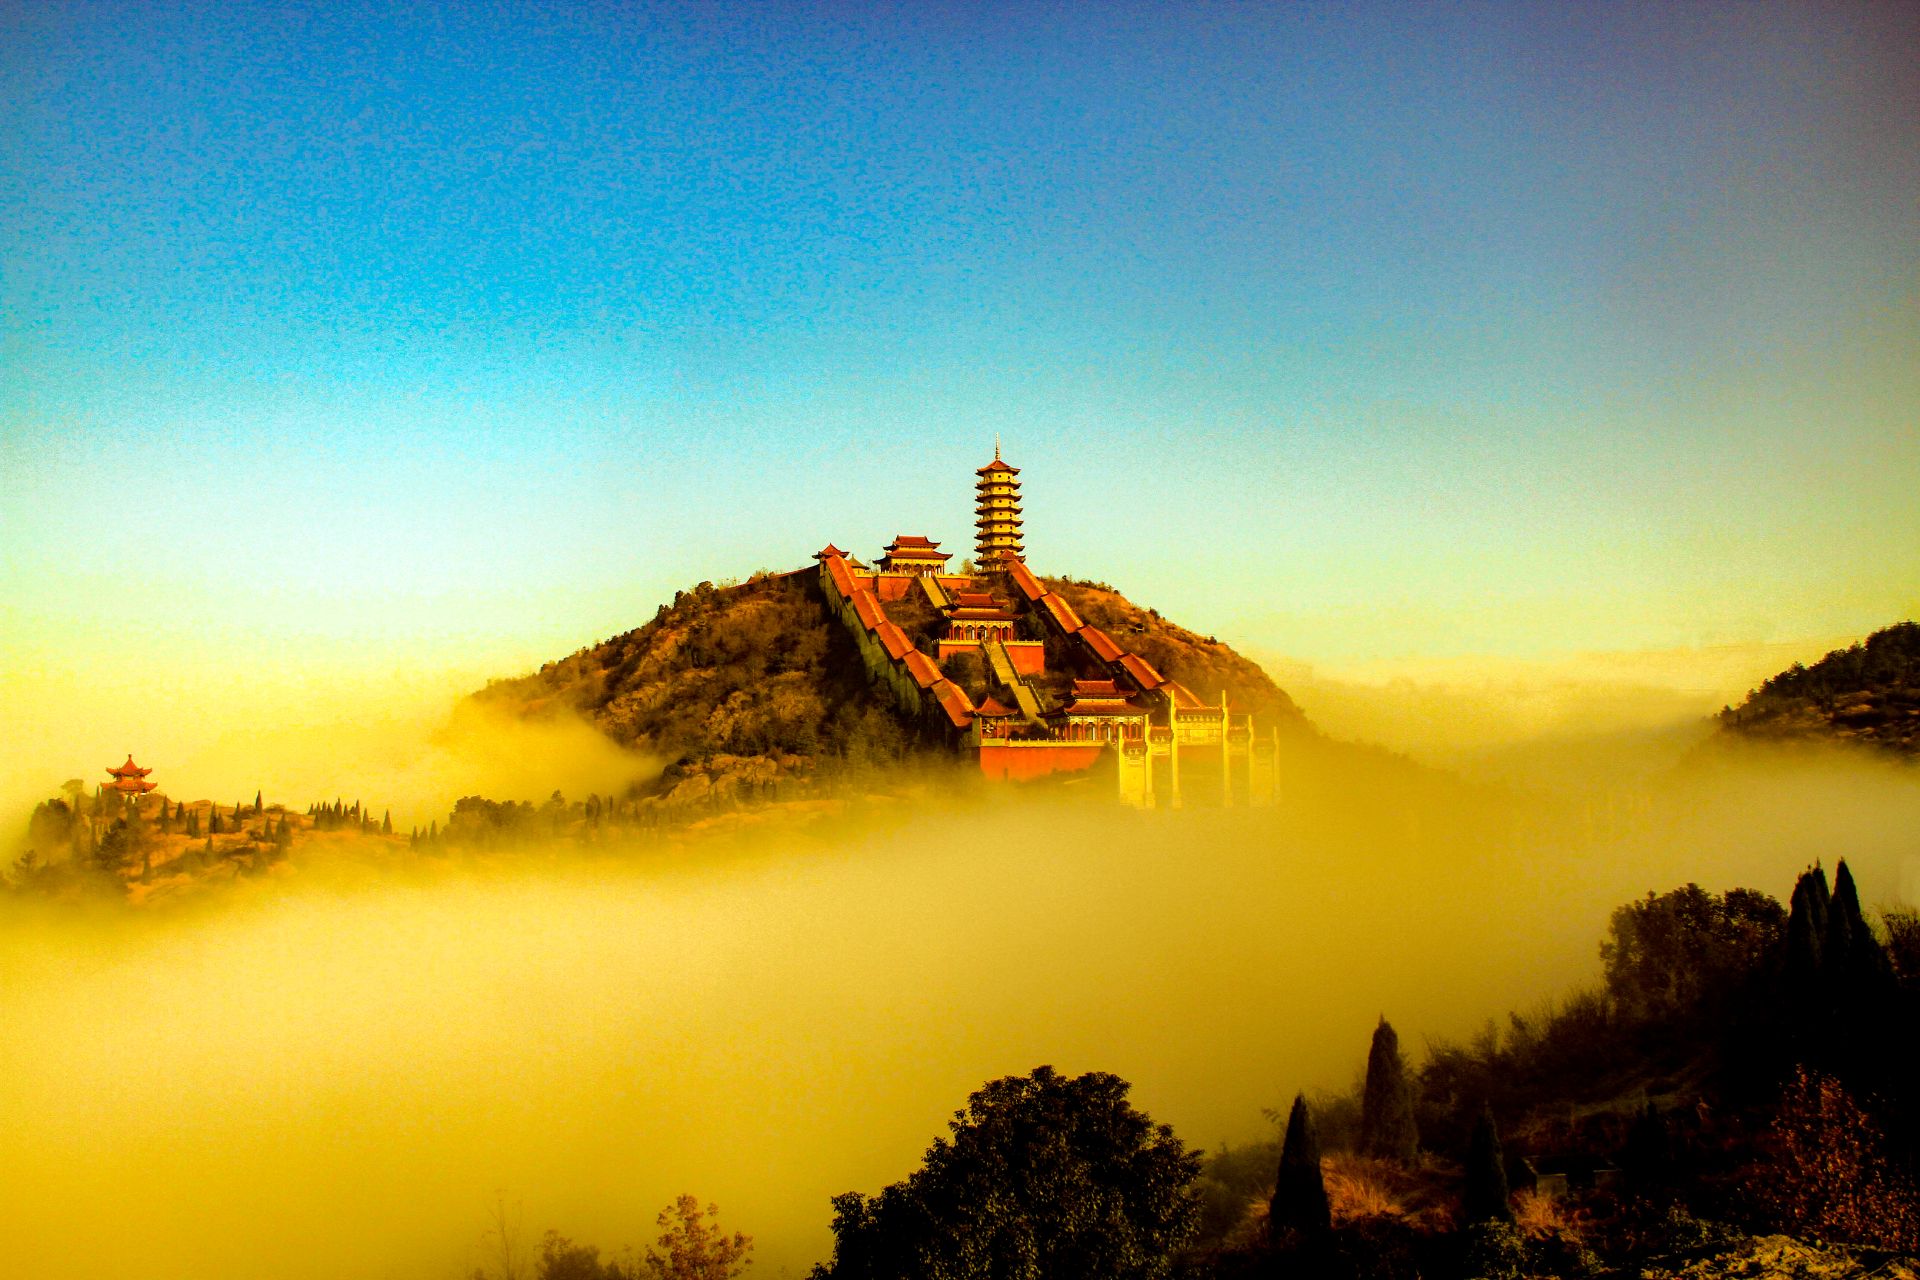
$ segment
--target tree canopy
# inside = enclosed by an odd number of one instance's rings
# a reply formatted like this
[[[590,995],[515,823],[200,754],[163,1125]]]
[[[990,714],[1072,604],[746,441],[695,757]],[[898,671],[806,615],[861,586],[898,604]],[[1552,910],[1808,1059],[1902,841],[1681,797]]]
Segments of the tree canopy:
[[[934,1141],[920,1170],[871,1197],[856,1192],[834,1197],[834,1259],[814,1272],[815,1280],[877,1280],[911,1276],[934,1280],[1154,1280],[1170,1275],[1174,1252],[1192,1235],[1199,1204],[1193,1185],[1201,1165],[1166,1125],[1157,1125],[1127,1101],[1128,1082],[1105,1072],[1065,1078],[1044,1065],[1028,1075],[998,1079],[974,1093],[950,1123],[952,1136]]]

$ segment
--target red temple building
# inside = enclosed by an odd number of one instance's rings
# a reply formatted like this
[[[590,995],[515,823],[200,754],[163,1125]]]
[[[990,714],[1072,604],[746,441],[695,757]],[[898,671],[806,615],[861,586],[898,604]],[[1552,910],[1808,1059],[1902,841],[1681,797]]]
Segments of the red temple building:
[[[820,591],[856,644],[869,671],[902,710],[977,759],[983,773],[998,779],[1026,780],[1112,768],[1121,801],[1144,807],[1180,807],[1185,795],[1225,803],[1272,804],[1277,794],[1277,741],[1256,736],[1250,715],[1232,705],[1224,692],[1215,706],[1165,675],[1106,630],[1083,621],[1071,605],[1025,564],[1018,470],[1002,460],[997,443],[993,461],[978,470],[976,559],[956,571],[935,540],[919,535],[897,535],[874,568],[830,544],[814,556]]]

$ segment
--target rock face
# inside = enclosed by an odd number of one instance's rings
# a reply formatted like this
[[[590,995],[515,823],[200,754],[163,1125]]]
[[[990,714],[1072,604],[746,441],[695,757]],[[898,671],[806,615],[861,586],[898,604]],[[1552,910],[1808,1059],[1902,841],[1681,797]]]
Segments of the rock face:
[[[490,683],[475,699],[523,717],[569,712],[579,714],[614,740],[673,761],[662,781],[662,789],[767,789],[837,769],[857,769],[952,756],[950,744],[897,717],[886,693],[875,689],[845,627],[828,611],[813,568],[717,587],[707,582],[679,594],[644,626],[581,650],[525,676]],[[1109,587],[1065,580],[1058,591],[1170,676],[1210,699],[1223,690],[1268,723],[1309,729],[1299,710],[1258,666],[1218,641],[1200,637],[1134,605]]]
[[[1859,743],[1912,758],[1920,756],[1920,624],[1909,621],[1881,630],[1847,649],[1833,651],[1809,667],[1797,664],[1768,680],[1739,706],[1723,710],[1719,718],[1722,733],[1758,740],[1827,740]]]

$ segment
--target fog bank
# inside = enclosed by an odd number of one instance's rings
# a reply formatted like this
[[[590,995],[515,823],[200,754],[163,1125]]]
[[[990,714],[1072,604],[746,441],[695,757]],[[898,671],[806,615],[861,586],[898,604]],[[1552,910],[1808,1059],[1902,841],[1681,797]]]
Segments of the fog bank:
[[[1048,1062],[1064,1071],[1111,1070],[1134,1082],[1136,1102],[1198,1146],[1251,1137],[1295,1089],[1344,1086],[1360,1064],[1374,1019],[1385,1012],[1411,1049],[1598,975],[1595,949],[1612,906],[1654,888],[1753,885],[1782,897],[1806,861],[1847,856],[1870,903],[1919,890],[1920,785],[1914,771],[1835,756],[1755,757],[1670,778],[1613,806],[1523,798],[1352,752],[1290,762],[1282,809],[1147,814],[1013,798],[965,810],[884,809],[857,824],[594,856],[561,851],[337,884],[311,871],[165,911],[76,913],[10,903],[0,916],[0,1229],[11,1271],[38,1277],[452,1277],[469,1273],[496,1188],[517,1205],[529,1249],[546,1226],[610,1249],[650,1238],[654,1212],[683,1189],[720,1203],[722,1220],[758,1238],[756,1275],[800,1274],[829,1250],[829,1195],[902,1178],[973,1087]]]

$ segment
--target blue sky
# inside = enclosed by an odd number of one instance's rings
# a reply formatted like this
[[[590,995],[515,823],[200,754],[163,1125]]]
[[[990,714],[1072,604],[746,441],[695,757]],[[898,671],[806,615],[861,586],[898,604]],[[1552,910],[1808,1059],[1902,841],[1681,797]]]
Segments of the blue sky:
[[[1316,661],[1653,647],[1864,632],[1920,604],[1920,305],[1920,11],[1897,6],[462,6],[455,12],[350,5],[34,6],[8,10],[0,114],[1,589],[11,652],[83,676],[113,639],[192,611],[171,652],[222,664],[293,644],[381,662],[520,664],[635,624],[684,583],[794,564],[827,539],[867,552],[898,530],[967,541],[971,475],[999,433],[1026,476],[1035,564],[1110,580],[1204,631]]]

